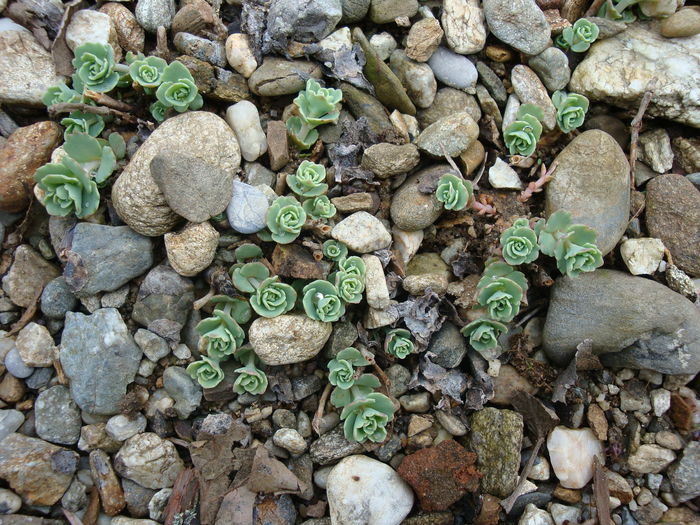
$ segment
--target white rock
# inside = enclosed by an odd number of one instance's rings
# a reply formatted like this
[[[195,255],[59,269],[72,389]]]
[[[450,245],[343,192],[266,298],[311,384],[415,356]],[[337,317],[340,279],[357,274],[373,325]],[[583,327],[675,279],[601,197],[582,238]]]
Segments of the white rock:
[[[671,395],[670,391],[663,389],[655,389],[650,392],[650,397],[653,410],[656,417],[661,417],[664,413],[670,409],[671,403]]]
[[[664,252],[665,248],[663,243],[660,239],[652,238],[637,238],[624,241],[620,246],[620,253],[623,260],[632,275],[652,274],[656,272],[664,256]]]
[[[475,93],[475,88],[478,77],[478,73],[474,64],[464,56],[453,52],[445,47],[439,47],[430,58],[428,62],[436,78],[446,85],[472,94]]]
[[[367,302],[370,307],[378,309],[383,309],[389,306],[390,302],[390,297],[382,264],[379,258],[374,255],[367,254],[362,256],[362,258],[366,266],[366,272],[365,281]]]
[[[381,60],[387,60],[397,47],[397,43],[393,36],[386,32],[374,34],[370,39],[370,44],[377,52]]]
[[[254,320],[250,327],[248,335],[250,343],[258,356],[266,364],[273,366],[302,362],[315,357],[320,351],[332,333],[332,324],[313,320],[302,314],[286,314],[271,318],[260,317]]]
[[[22,505],[22,499],[16,494],[10,490],[2,488],[0,488],[0,508],[1,514],[13,514],[17,513],[20,509]]]
[[[114,462],[115,469],[121,476],[131,480],[146,488],[157,489],[172,487],[179,472],[184,468],[184,464],[173,444],[169,441],[161,439],[157,434],[148,432],[136,435],[126,441],[115,457]]]
[[[534,504],[531,503],[527,505],[523,514],[518,522],[518,525],[554,525],[554,522],[548,512],[537,508]]]
[[[639,146],[637,158],[646,164],[653,170],[658,173],[664,173],[668,171],[672,168],[674,157],[673,151],[671,145],[671,140],[668,132],[664,129],[659,128],[642,133],[639,137]]]
[[[265,193],[260,189],[238,181],[234,181],[232,198],[226,209],[227,216],[231,228],[238,232],[245,234],[250,234],[258,232],[266,227],[266,215],[270,203]]]
[[[360,211],[352,214],[344,219],[335,226],[331,232],[331,236],[336,240],[342,242],[347,245],[349,249],[361,253],[367,253],[386,248],[391,244],[391,235],[382,222],[374,216],[365,211]]]
[[[244,100],[229,107],[226,112],[226,121],[233,130],[236,135],[241,151],[243,158],[248,161],[254,161],[267,151],[267,143],[266,136],[262,128],[257,107],[250,101]]]
[[[258,65],[250,46],[248,35],[241,33],[234,33],[228,36],[225,45],[226,57],[228,62],[231,67],[245,78],[249,78],[256,69]]]
[[[504,132],[511,123],[515,121],[517,117],[517,113],[521,104],[516,94],[510,94],[507,100],[505,108],[503,112],[502,123],[502,131]]]
[[[338,463],[329,474],[327,481],[327,495],[332,525],[399,525],[411,510],[414,499],[412,490],[391,467],[381,462],[362,455],[354,455],[345,458]]]
[[[16,339],[16,347],[24,364],[30,367],[51,367],[58,354],[58,350],[51,335],[46,327],[33,322],[31,322],[20,331]]]
[[[115,62],[120,62],[122,55],[122,50],[118,42],[116,27],[113,21],[107,14],[93,10],[84,9],[74,13],[66,30],[65,37],[68,47],[73,51],[82,44],[91,42],[111,45],[114,51]]]
[[[561,485],[566,488],[577,489],[584,487],[592,478],[593,472],[594,457],[597,456],[602,465],[606,461],[603,447],[590,428],[576,429],[570,429],[563,426],[558,426],[548,435],[547,444],[551,464],[555,474],[559,480]]]
[[[448,46],[457,53],[467,55],[477,53],[482,50],[485,44],[487,34],[484,15],[480,0],[444,0],[441,20]]]
[[[392,227],[393,241],[393,247],[398,250],[405,266],[414,257],[421,245],[424,237],[424,230],[410,231],[405,231],[394,226]]]
[[[520,190],[524,187],[516,171],[500,158],[497,158],[495,163],[489,170],[488,180],[491,186],[497,189],[507,189]]]
[[[307,444],[303,437],[299,433],[296,429],[288,428],[279,428],[273,436],[273,443],[277,446],[282,448],[294,454],[302,454],[307,448]]]
[[[673,451],[663,448],[655,444],[643,444],[632,454],[628,458],[628,468],[635,473],[643,474],[652,473],[658,473],[663,470],[675,460],[676,456]]]
[[[550,476],[550,465],[547,459],[543,456],[539,456],[535,462],[529,474],[528,473],[528,478],[533,480],[544,481],[548,480]]]
[[[352,46],[352,41],[350,29],[349,27],[344,27],[335,31],[325,38],[318,42],[318,44],[323,51],[336,52],[345,50],[349,50]]]
[[[366,310],[364,318],[364,326],[369,329],[373,329],[390,325],[399,320],[399,315],[397,307],[396,309],[397,302],[392,300],[388,308],[382,309],[376,309],[369,306]]]
[[[553,503],[549,509],[555,525],[561,525],[574,524],[579,523],[581,510],[575,507],[568,506],[557,503]]]
[[[105,426],[105,431],[108,436],[117,441],[124,441],[145,430],[147,422],[145,417],[140,413],[136,413],[135,417],[129,417],[123,414],[121,414],[111,417],[107,422]]]

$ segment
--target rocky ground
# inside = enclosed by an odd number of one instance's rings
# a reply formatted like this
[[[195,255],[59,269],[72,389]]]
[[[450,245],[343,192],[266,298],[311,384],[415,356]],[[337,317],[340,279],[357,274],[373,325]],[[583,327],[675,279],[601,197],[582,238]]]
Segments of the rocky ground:
[[[0,0],[0,276],[0,525],[123,525],[186,524],[425,525],[517,523],[521,525],[700,523],[700,382],[700,190],[700,6],[689,0],[642,0],[631,22],[595,16],[611,2],[575,0],[181,0],[64,4],[50,0]],[[110,44],[117,62],[136,52],[184,63],[203,98],[203,107],[154,120],[142,88],[94,98],[91,110],[107,117],[103,138],[116,131],[126,141],[126,156],[100,191],[99,209],[85,217],[49,215],[34,187],[37,168],[64,156],[62,114],[42,103],[44,92],[71,74],[73,51],[86,42]],[[366,264],[363,297],[334,322],[313,320],[300,305],[280,316],[242,322],[245,336],[269,382],[263,393],[235,393],[236,362],[222,363],[223,380],[211,388],[200,386],[191,366],[209,350],[197,324],[213,315],[212,295],[238,295],[228,272],[241,244],[258,244],[268,271],[293,286],[328,277],[333,268],[321,245],[330,238],[343,243]],[[519,265],[530,285],[495,355],[478,351],[459,330],[475,319],[477,285],[489,257],[501,256],[500,236],[518,218],[548,217],[560,209],[595,231],[604,267],[574,277],[562,276],[551,258]],[[359,443],[345,436],[340,411],[329,399],[328,363],[348,346],[364,351],[396,411],[383,441]],[[270,242],[268,212],[304,159],[324,165],[333,218],[308,221],[291,243]],[[300,111],[292,102],[312,78],[343,92],[338,121],[321,126],[311,150],[301,153],[289,140],[285,122]],[[543,133],[532,156],[511,155],[504,134],[526,103],[540,107]],[[438,177],[451,171],[472,182],[475,196],[464,210],[446,210],[434,194]],[[591,102],[582,127],[564,134],[552,98],[559,89],[581,94]],[[600,30],[591,47],[579,52],[553,45],[565,30],[584,17]],[[407,328],[415,350],[403,359],[389,353],[385,338],[390,328]]]

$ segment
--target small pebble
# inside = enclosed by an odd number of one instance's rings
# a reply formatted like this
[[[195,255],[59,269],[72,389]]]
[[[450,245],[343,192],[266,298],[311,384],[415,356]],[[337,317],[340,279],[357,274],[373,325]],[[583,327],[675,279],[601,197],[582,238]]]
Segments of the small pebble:
[[[9,489],[0,488],[0,515],[6,515],[13,514],[17,513],[20,509],[22,505],[22,501],[20,497]],[[2,520],[0,518],[0,523]]]
[[[428,392],[421,392],[421,393],[410,395],[405,395],[399,398],[399,401],[404,410],[408,412],[421,413],[428,412],[431,406],[430,395]]]
[[[273,440],[274,444],[294,454],[300,454],[307,450],[307,443],[297,430],[290,428],[282,428],[277,430],[273,436]]]
[[[29,377],[35,369],[27,366],[22,360],[16,347],[14,347],[6,354],[4,363],[7,370],[11,375],[19,379],[23,379]]]
[[[137,434],[145,431],[147,423],[146,418],[139,412],[132,416],[121,414],[112,417],[106,422],[105,431],[108,436],[117,441],[124,441]]]

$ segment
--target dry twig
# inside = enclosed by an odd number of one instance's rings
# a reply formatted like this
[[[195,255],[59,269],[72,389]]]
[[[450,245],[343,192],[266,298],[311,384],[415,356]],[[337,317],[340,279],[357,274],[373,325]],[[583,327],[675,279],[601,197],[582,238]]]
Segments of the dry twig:
[[[545,184],[552,180],[554,173],[558,166],[557,162],[555,160],[548,170],[544,164],[541,165],[541,176],[535,181],[530,182],[517,198],[517,200],[524,203],[535,193],[541,192]]]
[[[597,511],[597,516],[599,525],[613,525],[610,516],[610,504],[608,484],[606,475],[597,456],[594,456],[594,476],[593,483],[595,500]]]
[[[82,103],[58,103],[49,107],[47,111],[50,117],[54,118],[61,114],[77,111],[105,116],[113,115],[119,117],[128,123],[135,124],[140,123],[148,126],[153,129],[153,125],[142,120],[130,114],[120,110],[104,106],[94,106]]]
[[[588,17],[595,16],[602,4],[606,2],[608,0],[594,0],[590,7],[586,12],[584,17]]]
[[[653,95],[658,80],[655,76],[647,85],[636,115],[633,119],[630,125],[631,135],[629,153],[630,175],[630,184],[632,189],[635,189],[635,166],[636,162],[639,133],[641,129],[644,115]]]
[[[23,313],[19,320],[13,324],[11,330],[7,333],[8,337],[17,333],[28,324],[33,317],[37,311],[39,303],[40,298],[43,291],[43,287],[41,287],[37,294],[33,299],[31,304]]]
[[[133,112],[134,108],[130,105],[115,99],[104,93],[95,92],[94,90],[84,89],[84,96],[94,101],[99,105],[105,106],[123,112]]]
[[[331,392],[332,386],[330,383],[327,383],[319,401],[319,405],[312,421],[312,427],[315,432],[320,436],[320,423],[324,415],[325,405]]]

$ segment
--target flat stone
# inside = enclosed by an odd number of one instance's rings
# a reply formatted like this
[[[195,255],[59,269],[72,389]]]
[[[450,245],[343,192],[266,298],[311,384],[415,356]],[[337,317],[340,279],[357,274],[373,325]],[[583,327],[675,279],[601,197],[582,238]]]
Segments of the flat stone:
[[[475,87],[478,77],[478,73],[474,64],[464,56],[456,53],[444,47],[439,47],[431,56],[428,62],[436,78],[444,84],[450,87],[463,90],[469,93],[474,93]]]
[[[438,47],[444,35],[443,31],[438,20],[434,18],[425,18],[418,21],[412,25],[407,36],[405,52],[408,57],[418,62],[426,62]]]
[[[501,78],[485,63],[479,60],[476,64],[477,71],[479,75],[479,80],[500,108],[505,104],[509,96]]]
[[[429,356],[430,360],[435,363],[444,368],[454,368],[458,367],[467,351],[468,347],[466,340],[455,325],[449,322],[445,322],[440,329],[432,335],[430,341],[427,351],[435,356]]]
[[[424,193],[420,191],[420,185],[427,180],[438,179],[441,175],[452,171],[448,165],[438,165],[421,170],[407,179],[396,192],[393,197],[390,210],[391,218],[397,228],[407,231],[415,231],[422,230],[433,224],[442,213],[443,209],[442,203],[437,200],[434,193]]]
[[[77,406],[71,397],[69,389],[61,385],[57,385],[41,392],[35,402],[35,422],[37,435],[47,441],[58,444],[73,445],[77,443],[80,436],[81,423],[80,412]]]
[[[628,466],[631,471],[638,474],[658,473],[662,471],[676,459],[676,455],[673,451],[665,449],[655,444],[643,444],[633,453],[629,455],[628,462]]]
[[[325,279],[328,274],[328,268],[325,267],[323,261],[316,261],[310,252],[300,245],[294,244],[281,245],[277,244],[273,250],[271,263],[275,274],[284,277],[289,277],[299,279]]]
[[[440,119],[423,130],[414,142],[419,149],[433,157],[441,158],[445,155],[457,157],[469,148],[472,143],[477,140],[479,133],[478,126],[469,113],[463,111]]]
[[[22,244],[15,249],[13,263],[9,270],[2,280],[2,288],[12,302],[19,307],[26,308],[34,305],[45,285],[60,275],[60,271],[52,264],[42,257],[27,244]]]
[[[564,89],[570,80],[571,73],[568,58],[565,52],[556,47],[549,47],[531,59],[528,63],[529,67],[536,72],[544,85],[551,92]]]
[[[486,41],[487,32],[483,10],[478,0],[444,0],[441,20],[448,46],[457,53],[467,55],[478,53],[483,49]]]
[[[313,320],[304,315],[298,314],[287,314],[272,318],[259,317],[251,324],[248,335],[250,343],[258,356],[266,364],[275,366],[306,361],[316,356],[321,350],[331,334],[332,324]]]
[[[663,19],[660,27],[660,31],[663,36],[667,38],[689,37],[697,35],[700,31],[700,12],[696,9],[690,7],[685,9],[681,9],[667,18]]]
[[[233,194],[226,209],[228,220],[230,225],[235,231],[246,234],[250,234],[258,232],[266,227],[266,216],[269,205],[268,197],[260,190],[250,185],[237,181],[233,181]]]
[[[362,158],[361,167],[374,172],[379,178],[386,178],[404,173],[406,173],[418,165],[420,158],[419,153],[415,145],[411,144],[398,145],[387,143],[379,143],[371,146],[364,151]]]
[[[348,441],[345,437],[341,425],[332,430],[323,434],[310,445],[309,452],[312,460],[315,464],[324,465],[328,465],[353,454],[358,454],[365,451],[360,443]]]
[[[355,118],[365,117],[369,127],[375,134],[380,134],[389,130],[394,130],[394,127],[389,118],[386,110],[379,100],[347,83],[341,83],[339,86],[343,93],[343,105],[347,107]]]
[[[432,105],[426,109],[419,109],[417,113],[417,118],[421,128],[425,128],[442,118],[446,117],[458,112],[466,111],[476,123],[480,120],[482,113],[478,103],[475,97],[460,90],[449,87],[445,87],[438,90]]]
[[[376,212],[379,206],[379,199],[375,193],[362,192],[360,193],[355,193],[339,197],[335,197],[331,199],[331,203],[336,207],[338,213],[347,214],[351,214],[359,211],[363,211],[371,213]]]
[[[8,409],[4,410],[0,410],[0,442],[6,437],[16,431],[25,421],[25,417],[23,413],[18,410],[12,409]]]
[[[289,162],[288,141],[287,129],[283,121],[274,120],[267,123],[267,133],[268,155],[270,162],[270,169],[274,171],[279,171]]]
[[[418,4],[417,0],[371,0],[369,11],[369,17],[371,21],[377,24],[393,23],[397,17],[406,17],[410,18],[414,16],[418,9]]]
[[[550,27],[543,13],[534,0],[484,0],[483,5],[484,13],[488,27],[495,37],[503,42],[528,55],[536,55],[543,51],[548,45],[551,32]]]
[[[200,60],[206,61],[215,66],[222,67],[226,67],[227,65],[225,46],[223,42],[210,40],[199,36],[184,32],[175,33],[173,40],[175,47],[180,53],[194,57]]]
[[[367,253],[386,248],[391,244],[391,235],[382,222],[374,216],[366,212],[356,212],[344,219],[332,228],[331,235],[335,240],[342,242],[347,245],[349,249],[361,253]]]
[[[305,88],[306,80],[310,78],[320,79],[322,75],[319,65],[315,63],[299,60],[292,61],[273,57],[266,57],[262,64],[249,78],[248,83],[251,91],[257,95],[270,97],[294,94]]]
[[[374,308],[381,309],[388,307],[390,303],[390,296],[383,267],[379,258],[373,255],[368,254],[361,256],[366,266],[365,287],[366,287],[365,294],[368,305]]]
[[[556,110],[550,98],[546,88],[535,72],[525,65],[519,64],[511,70],[511,81],[514,91],[521,103],[526,104],[533,104],[542,109],[544,116],[542,123],[545,130],[553,130],[556,126]]]
[[[208,222],[203,222],[198,224],[188,223],[181,231],[165,233],[164,241],[169,262],[175,271],[184,276],[192,276],[196,275],[205,269],[212,263],[218,246],[219,232]]]
[[[154,433],[146,432],[135,436],[127,440],[114,458],[114,468],[120,476],[132,480],[144,487],[152,489],[158,489],[172,487],[180,471],[184,469],[184,464],[175,447],[170,441],[162,439]]]

